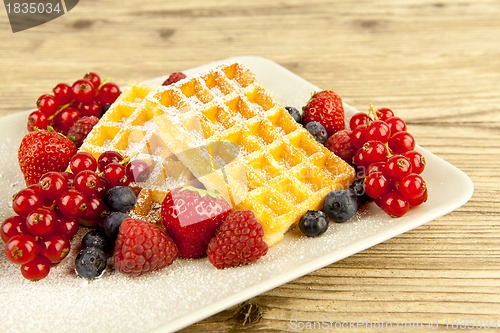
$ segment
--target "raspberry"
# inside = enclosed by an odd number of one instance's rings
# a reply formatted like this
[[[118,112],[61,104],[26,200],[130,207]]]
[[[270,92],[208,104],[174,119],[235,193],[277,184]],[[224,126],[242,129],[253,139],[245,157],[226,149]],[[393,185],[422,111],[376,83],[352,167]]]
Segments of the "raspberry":
[[[75,146],[80,147],[86,137],[92,129],[94,125],[96,125],[99,119],[94,116],[84,116],[77,120],[68,131],[68,137],[74,137]]]
[[[162,84],[164,86],[166,86],[172,84],[181,80],[182,79],[186,78],[186,76],[184,73],[180,72],[175,72],[171,74],[170,75]]]
[[[126,218],[121,224],[115,245],[114,256],[114,261],[115,269],[121,273],[133,276],[137,276],[152,271],[161,269],[171,264],[178,257],[178,251],[176,246],[172,239],[161,229],[155,225],[139,219]]]
[[[351,131],[347,130],[342,130],[335,133],[331,136],[328,139],[325,143],[325,147],[341,158],[346,162],[352,165],[353,163],[353,159],[356,149],[352,144],[351,139]]]
[[[223,223],[215,236],[209,243],[207,254],[210,261],[214,266],[220,269],[248,264],[257,260],[266,254],[268,250],[268,246],[263,240],[264,231],[262,226],[257,220],[253,212],[248,210],[233,211]]]

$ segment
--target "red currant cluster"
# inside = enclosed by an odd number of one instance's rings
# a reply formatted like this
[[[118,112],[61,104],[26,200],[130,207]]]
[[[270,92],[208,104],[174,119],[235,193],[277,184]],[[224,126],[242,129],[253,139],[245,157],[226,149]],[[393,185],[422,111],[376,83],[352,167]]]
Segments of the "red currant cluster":
[[[363,172],[365,177],[364,184],[366,194],[374,200],[376,204],[392,217],[399,217],[407,213],[410,207],[417,206],[426,201],[428,194],[426,184],[421,175],[425,166],[425,158],[415,150],[415,139],[407,130],[406,122],[399,117],[395,116],[392,110],[385,108],[375,110],[371,107],[368,114],[360,112],[356,114],[350,119],[351,135],[351,143],[354,148],[353,162],[359,170]]]
[[[102,214],[107,208],[103,200],[104,195],[108,189],[114,186],[126,186],[131,182],[145,181],[149,177],[150,169],[146,162],[139,160],[129,161],[116,152],[108,151],[100,155],[98,159],[86,152],[79,152],[72,157],[69,166],[70,172],[48,172],[41,177],[39,182],[19,191],[13,198],[12,206],[14,211],[17,215],[7,218],[2,224],[0,230],[1,237],[6,244],[6,254],[10,261],[21,266],[22,275],[26,278],[32,280],[38,280],[48,276],[51,267],[64,259],[70,251],[70,240],[78,231],[80,225],[93,227],[99,225]]]
[[[33,131],[35,127],[41,129],[45,129],[50,125],[57,131],[66,135],[77,120],[85,116],[89,117],[93,116],[100,118],[107,108],[114,102],[121,92],[118,86],[111,82],[101,81],[100,77],[95,73],[89,72],[81,79],[76,80],[71,86],[65,83],[59,83],[53,89],[53,94],[43,94],[36,101],[37,109],[28,116],[28,121],[27,125],[28,131]]]

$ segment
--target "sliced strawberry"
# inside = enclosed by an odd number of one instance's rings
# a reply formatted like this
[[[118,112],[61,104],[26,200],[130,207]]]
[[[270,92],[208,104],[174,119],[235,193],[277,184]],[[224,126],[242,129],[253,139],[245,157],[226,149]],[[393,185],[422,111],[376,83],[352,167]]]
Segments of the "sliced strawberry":
[[[328,136],[332,135],[336,132],[345,129],[344,110],[341,98],[338,94],[330,90],[324,90],[314,94],[303,109],[303,124],[305,125],[310,122],[316,121],[323,125],[327,131]]]
[[[177,245],[179,252],[179,256],[183,258],[197,258],[205,256],[210,239],[214,236],[217,230],[224,220],[231,212],[231,207],[224,199],[213,193],[189,186],[182,188],[171,190],[165,198],[162,204],[161,213],[162,221],[169,234]]]

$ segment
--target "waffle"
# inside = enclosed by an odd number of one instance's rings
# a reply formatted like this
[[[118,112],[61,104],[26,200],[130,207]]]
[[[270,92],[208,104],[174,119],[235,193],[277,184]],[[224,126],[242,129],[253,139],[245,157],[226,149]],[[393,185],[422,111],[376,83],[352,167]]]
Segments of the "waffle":
[[[151,176],[143,183],[132,184],[138,193],[138,198],[135,210],[135,214],[146,217],[161,203],[168,190],[190,184],[196,186],[201,185],[186,166],[176,158],[160,138],[156,124],[153,119],[155,105],[147,100],[146,96],[156,88],[143,84],[135,84],[127,87],[94,127],[81,146],[79,150],[88,152],[97,158],[103,151],[111,150],[119,152],[122,156],[133,159],[139,159],[148,163],[151,169]]]
[[[315,140],[302,125],[296,123],[283,106],[278,103],[265,87],[257,82],[252,72],[237,63],[219,66],[202,74],[182,80],[173,85],[160,88],[148,95],[146,99],[156,105],[153,118],[158,127],[158,133],[168,151],[174,154],[208,190],[218,190],[235,208],[252,210],[263,226],[265,233],[264,240],[271,246],[279,242],[292,225],[296,223],[307,210],[320,208],[327,193],[332,190],[346,188],[355,178],[354,169]]]

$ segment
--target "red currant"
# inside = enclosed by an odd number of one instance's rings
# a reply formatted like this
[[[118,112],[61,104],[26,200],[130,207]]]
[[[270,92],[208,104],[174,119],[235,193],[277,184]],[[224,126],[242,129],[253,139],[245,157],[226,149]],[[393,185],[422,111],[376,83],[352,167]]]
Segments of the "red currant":
[[[409,209],[409,203],[407,199],[400,193],[398,191],[392,190],[380,199],[375,202],[388,214],[392,217],[400,217],[407,213]]]
[[[412,166],[412,172],[419,174],[421,174],[425,168],[425,166],[426,162],[424,157],[418,152],[413,150],[409,150],[411,151],[408,151],[403,154],[410,162]]]
[[[130,162],[127,164],[126,169],[127,176],[130,181],[138,183],[140,182],[144,182],[149,178],[151,171],[149,165],[145,162],[141,160],[134,160]]]
[[[404,177],[412,172],[411,165],[408,159],[402,155],[393,155],[385,162],[384,172],[389,179],[394,181],[398,181]]]
[[[360,168],[364,167],[366,169],[373,163],[385,161],[387,158],[388,153],[386,147],[382,142],[374,140],[366,142],[356,153],[354,157],[354,162],[356,166]]]
[[[89,72],[84,75],[83,79],[85,79],[91,82],[94,88],[97,89],[100,87],[101,81],[99,75],[93,72]]]
[[[53,120],[53,124],[54,128],[63,134],[67,134],[69,130],[78,119],[81,118],[81,114],[79,110],[73,107],[67,107],[56,115]]]
[[[44,278],[49,274],[51,266],[51,261],[43,256],[37,256],[32,260],[22,265],[21,266],[21,273],[23,277],[29,280],[36,281],[40,280]]]
[[[91,227],[95,227],[99,225],[99,218],[106,208],[103,201],[101,197],[97,195],[94,195],[89,197],[87,201],[88,203],[87,208],[84,213],[79,219],[80,224],[86,226]]]
[[[390,117],[394,116],[394,112],[390,109],[386,108],[381,108],[377,110],[376,113],[377,118],[381,120],[385,120]]]
[[[8,259],[12,262],[16,264],[23,264],[28,262],[34,259],[38,255],[40,246],[35,237],[29,234],[23,234],[12,237],[6,244],[5,251]]]
[[[36,102],[37,108],[48,117],[52,115],[58,111],[59,105],[55,100],[54,96],[48,94],[44,94],[39,97]]]
[[[411,207],[415,207],[418,206],[427,201],[428,197],[428,192],[427,187],[425,187],[423,193],[419,197],[408,199],[409,203]]]
[[[51,264],[56,264],[60,262],[69,254],[70,248],[70,243],[67,237],[61,234],[55,234],[43,239],[41,242],[40,250],[40,254],[50,260]]]
[[[27,232],[26,224],[25,223],[26,219],[16,215],[17,216],[11,216],[4,220],[1,226],[0,231],[0,235],[3,241],[7,243],[9,239],[17,235],[23,234]]]
[[[380,120],[374,120],[368,127],[365,131],[364,136],[367,141],[372,140],[377,140],[383,143],[387,143],[389,139],[391,132],[389,127],[384,121]]]
[[[39,193],[37,193],[33,188],[27,188],[20,191],[14,196],[13,203],[12,207],[13,207],[14,212],[22,217],[26,217],[34,210],[39,207],[43,206],[43,201]]]
[[[29,233],[35,236],[43,237],[49,235],[55,231],[57,222],[57,217],[55,213],[51,210],[46,208],[36,208],[32,213],[27,216],[26,221],[26,226]]]
[[[119,163],[114,162],[109,164],[105,167],[105,168],[103,172],[104,177],[110,185],[111,186],[120,186],[118,185],[124,186],[128,185],[129,181],[126,174],[126,169],[123,165]]]
[[[401,131],[396,133],[388,140],[389,147],[393,153],[397,154],[401,154],[406,152],[415,148],[415,140],[413,136],[409,133],[405,131]]]
[[[79,229],[79,224],[77,220],[75,219],[69,219],[63,216],[60,216],[57,225],[56,229],[56,233],[61,234],[65,236],[69,239],[72,239],[77,233]]]
[[[57,207],[62,215],[66,217],[71,219],[78,218],[82,215],[87,208],[87,199],[84,194],[79,191],[73,189],[69,189],[58,199],[57,203]]]
[[[369,124],[372,120],[367,114],[362,112],[358,112],[352,116],[349,122],[350,128],[353,129],[354,129],[361,125],[365,125]]]
[[[423,194],[426,187],[425,182],[421,176],[415,173],[411,173],[403,178],[399,181],[397,187],[401,194],[408,199],[418,198]]]
[[[396,133],[401,131],[405,131],[408,129],[407,128],[406,124],[402,118],[395,116],[394,116],[387,118],[385,121],[389,127],[391,131],[391,133]]]
[[[98,193],[98,190],[100,186],[100,178],[95,171],[87,170],[83,170],[78,173],[74,178],[74,185],[75,189],[81,192],[86,196],[90,196]]]
[[[55,200],[59,198],[68,188],[68,182],[64,175],[59,172],[52,171],[46,173],[40,178],[39,183],[41,188],[41,192],[44,197],[51,200]]]
[[[68,184],[68,188],[73,188],[74,176],[75,175],[71,173],[66,171],[62,171],[61,174],[66,180]]]
[[[383,162],[378,162],[370,164],[367,170],[366,175],[368,175],[374,172],[383,172],[385,167],[385,161],[381,161]]]
[[[365,181],[365,188],[366,194],[372,198],[378,198],[383,196],[388,193],[391,188],[391,185],[389,181],[382,172],[372,172],[366,176]]]
[[[121,92],[119,88],[115,83],[109,82],[102,85],[98,93],[99,98],[100,97],[104,104],[112,104],[118,97],[121,93]]]
[[[97,161],[94,156],[87,152],[82,151],[77,153],[71,158],[70,163],[69,165],[71,170],[75,175],[82,171],[86,170],[95,171],[97,170]]]
[[[351,142],[353,146],[357,149],[361,148],[366,141],[367,141],[364,135],[364,134],[366,130],[366,125],[361,125],[357,127],[351,132]]]
[[[50,122],[48,118],[45,114],[38,110],[33,112],[28,116],[28,120],[27,127],[28,131],[33,131],[36,129],[46,129],[48,125],[49,126]]]
[[[104,171],[107,165],[114,162],[118,163],[122,161],[123,160],[123,156],[117,152],[113,151],[104,151],[99,157],[97,161],[98,163],[98,167],[100,171]]]
[[[102,117],[103,110],[103,106],[101,101],[97,99],[95,99],[87,103],[83,103],[80,107],[80,111],[82,116],[94,116],[98,118]]]
[[[60,105],[64,105],[69,103],[74,99],[73,94],[73,93],[71,88],[72,87],[65,83],[58,83],[53,89],[54,97],[56,102]]]
[[[73,94],[75,99],[79,102],[83,103],[87,103],[91,101],[95,98],[96,94],[96,90],[91,81],[84,79],[79,79],[73,83],[72,88]]]

